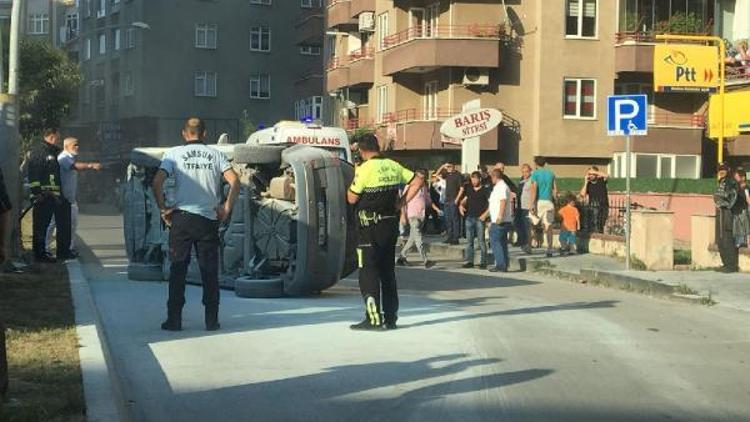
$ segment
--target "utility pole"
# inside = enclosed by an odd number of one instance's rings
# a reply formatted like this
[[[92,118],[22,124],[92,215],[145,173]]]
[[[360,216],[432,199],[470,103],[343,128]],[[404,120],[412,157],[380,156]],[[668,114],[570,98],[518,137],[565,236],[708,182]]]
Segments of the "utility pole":
[[[6,243],[12,256],[17,256],[20,251],[20,235],[19,224],[17,216],[21,207],[21,185],[19,173],[19,139],[18,124],[19,120],[18,111],[18,79],[21,20],[24,0],[13,0],[11,12],[9,50],[8,92],[0,94],[0,165],[3,171],[6,185],[14,210],[14,216],[11,220],[10,238],[0,240]],[[0,84],[5,84],[3,79]]]

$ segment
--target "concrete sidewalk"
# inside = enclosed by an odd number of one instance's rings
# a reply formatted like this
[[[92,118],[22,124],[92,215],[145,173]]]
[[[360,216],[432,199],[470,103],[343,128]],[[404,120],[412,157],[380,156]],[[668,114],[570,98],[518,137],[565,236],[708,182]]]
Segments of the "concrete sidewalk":
[[[551,258],[546,258],[544,249],[536,249],[532,255],[526,255],[519,248],[510,247],[511,264],[518,267],[520,261],[525,261],[526,268],[530,271],[536,270],[563,276],[567,275],[577,280],[592,281],[597,278],[613,286],[625,287],[632,286],[634,290],[642,290],[658,296],[675,296],[682,299],[691,299],[699,303],[706,303],[709,298],[717,305],[750,312],[750,275],[745,273],[725,274],[707,270],[653,271],[625,270],[624,260],[612,257],[590,254],[573,255],[561,258],[557,253]],[[439,236],[426,236],[426,240],[432,253],[453,259],[462,259],[466,243],[463,238],[459,245],[445,245]]]

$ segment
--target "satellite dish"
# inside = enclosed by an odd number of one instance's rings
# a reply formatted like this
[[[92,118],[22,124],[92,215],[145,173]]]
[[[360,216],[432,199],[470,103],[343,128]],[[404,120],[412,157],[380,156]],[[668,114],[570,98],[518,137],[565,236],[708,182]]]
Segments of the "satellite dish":
[[[353,109],[357,108],[357,104],[355,102],[347,100],[345,103],[345,107],[350,110]]]
[[[228,134],[226,133],[222,133],[219,137],[217,143],[219,145],[224,145],[229,144],[230,138]]]

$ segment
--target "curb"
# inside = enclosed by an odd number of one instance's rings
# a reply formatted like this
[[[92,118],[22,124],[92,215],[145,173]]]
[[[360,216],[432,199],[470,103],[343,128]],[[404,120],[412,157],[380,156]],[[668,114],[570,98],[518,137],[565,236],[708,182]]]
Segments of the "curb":
[[[710,299],[699,295],[690,295],[677,293],[675,286],[622,274],[605,271],[586,269],[581,269],[579,273],[564,271],[546,267],[541,267],[533,270],[534,272],[548,275],[573,282],[584,284],[591,284],[633,292],[653,297],[671,300],[686,303],[700,305],[707,305],[711,304]]]
[[[91,293],[90,285],[84,275],[79,260],[66,262],[75,312],[76,333],[79,338],[79,356],[82,374],[84,397],[86,409],[86,420],[92,422],[123,422],[128,421],[125,403],[119,382],[112,367],[111,355],[107,345],[105,334],[102,329],[101,318]]]
[[[465,244],[457,245],[452,245],[440,243],[425,243],[426,251],[431,255],[437,255],[443,258],[454,260],[464,260]],[[508,261],[509,270],[520,272],[526,272],[530,260],[525,257],[511,256]],[[488,244],[487,258],[488,256],[488,262],[492,263],[492,252]],[[479,247],[475,246],[476,251],[479,251]]]

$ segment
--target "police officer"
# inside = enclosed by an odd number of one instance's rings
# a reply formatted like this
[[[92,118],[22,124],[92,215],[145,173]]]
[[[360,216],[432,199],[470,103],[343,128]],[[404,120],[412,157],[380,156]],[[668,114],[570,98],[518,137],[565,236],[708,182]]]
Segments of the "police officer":
[[[365,320],[350,327],[355,330],[370,330],[395,329],[399,304],[395,274],[395,249],[398,235],[399,211],[404,203],[412,199],[418,192],[423,183],[423,179],[394,161],[381,156],[378,140],[374,134],[365,134],[357,141],[363,163],[357,167],[354,180],[347,195],[348,202],[356,207],[358,222],[358,235],[359,285],[365,304]],[[405,183],[407,187],[403,196],[399,199],[399,190]],[[382,292],[382,315],[381,312],[381,288]]]
[[[218,319],[219,297],[219,222],[225,221],[231,214],[234,200],[239,192],[239,179],[223,153],[204,144],[206,133],[205,123],[197,117],[191,117],[186,122],[181,132],[186,144],[168,150],[164,155],[159,169],[153,181],[153,190],[164,221],[169,227],[169,247],[171,263],[169,281],[169,298],[167,304],[167,319],[160,327],[165,330],[178,331],[182,329],[182,309],[184,305],[185,282],[191,251],[195,246],[203,285],[203,303],[205,307],[205,326],[208,331],[218,330],[220,326]],[[162,186],[168,175],[175,179],[175,204],[170,209],[166,207]],[[222,176],[230,186],[228,198],[221,204],[221,188]]]
[[[35,257],[38,262],[56,262],[54,258],[46,252],[45,242],[47,229],[53,216],[59,224],[57,230],[57,260],[65,260],[73,257],[70,251],[71,237],[71,205],[61,194],[61,185],[60,168],[57,158],[61,151],[57,144],[61,138],[58,129],[53,128],[44,130],[43,141],[37,143],[32,147],[28,159],[28,177],[34,205],[33,212],[33,249]]]

